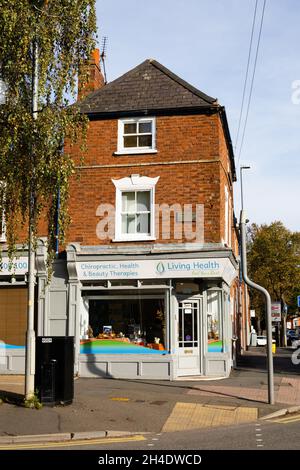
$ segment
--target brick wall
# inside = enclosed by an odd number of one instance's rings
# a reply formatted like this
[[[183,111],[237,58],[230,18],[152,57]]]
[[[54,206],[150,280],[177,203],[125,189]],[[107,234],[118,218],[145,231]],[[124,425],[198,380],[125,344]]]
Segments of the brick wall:
[[[225,183],[232,198],[232,189],[230,181],[230,168],[227,149],[219,116],[215,114],[210,116],[203,115],[160,117],[156,118],[156,145],[158,152],[154,154],[134,155],[113,155],[117,148],[117,131],[118,123],[117,119],[90,121],[88,135],[88,146],[83,165],[78,171],[78,175],[72,179],[70,201],[70,213],[72,221],[68,234],[68,242],[80,242],[84,245],[93,245],[114,243],[110,240],[98,240],[95,229],[100,219],[96,214],[99,204],[115,204],[115,188],[111,180],[126,177],[136,173],[148,177],[160,177],[156,187],[156,203],[161,204],[200,204],[204,204],[204,238],[206,243],[217,243],[224,240],[224,187]],[[78,163],[80,156],[79,144],[70,148],[66,145],[66,151],[70,152]],[[163,243],[177,242],[172,235],[168,240],[163,239],[161,230],[156,242]],[[188,241],[184,238],[179,242]]]

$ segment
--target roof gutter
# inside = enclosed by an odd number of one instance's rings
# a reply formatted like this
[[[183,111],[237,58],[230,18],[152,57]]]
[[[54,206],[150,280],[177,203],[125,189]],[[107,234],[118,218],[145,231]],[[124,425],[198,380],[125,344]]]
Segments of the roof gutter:
[[[205,106],[201,107],[197,106],[198,107],[189,107],[173,108],[169,107],[165,108],[153,108],[125,110],[112,111],[106,112],[90,112],[87,110],[82,110],[81,112],[87,115],[90,120],[113,119],[123,117],[128,117],[135,116],[133,117],[146,116],[169,116],[192,115],[203,114],[210,115],[218,112],[220,107],[214,106]]]

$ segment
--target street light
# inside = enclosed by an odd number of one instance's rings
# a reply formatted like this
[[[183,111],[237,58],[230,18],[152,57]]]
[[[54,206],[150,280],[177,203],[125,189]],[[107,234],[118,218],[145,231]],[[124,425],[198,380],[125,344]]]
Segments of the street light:
[[[241,190],[241,201],[240,224],[240,236],[241,258],[242,277],[246,285],[260,292],[264,296],[266,309],[267,338],[267,358],[268,380],[268,401],[271,405],[275,403],[274,388],[274,375],[273,366],[272,343],[272,325],[271,302],[271,298],[269,292],[263,287],[249,279],[247,271],[247,261],[246,238],[246,225],[247,221],[244,209],[242,177],[242,170],[246,169],[250,169],[250,166],[240,166]],[[247,290],[245,289],[246,299],[247,297]]]
[[[27,315],[26,347],[25,352],[25,398],[30,400],[34,395],[35,363],[35,342],[34,319],[34,298],[35,276],[35,262],[34,239],[32,224],[34,217],[35,204],[34,195],[34,178],[32,177],[31,182],[29,216],[28,254],[28,292]],[[32,99],[32,115],[34,120],[37,120],[38,104],[38,47],[36,39],[33,44],[33,76]],[[0,78],[0,105],[5,104],[6,100],[8,87],[4,81]],[[34,175],[34,159],[33,155],[30,155],[32,166],[32,171]]]
[[[249,333],[249,328],[247,314],[249,309],[248,300],[248,293],[247,284],[243,281],[240,282],[244,282],[244,286],[245,306],[245,334],[244,332],[245,338],[245,345],[246,349],[247,349],[249,337],[250,331]],[[244,206],[243,189],[243,183],[242,174],[243,176],[242,170],[245,170],[250,169],[250,166],[242,165],[240,167],[240,175],[241,195],[241,210],[243,211]]]
[[[242,174],[242,170],[246,169],[250,169],[252,167],[243,165],[241,166],[240,167],[240,176],[241,192],[241,210],[245,209],[244,208],[243,193],[243,189]]]

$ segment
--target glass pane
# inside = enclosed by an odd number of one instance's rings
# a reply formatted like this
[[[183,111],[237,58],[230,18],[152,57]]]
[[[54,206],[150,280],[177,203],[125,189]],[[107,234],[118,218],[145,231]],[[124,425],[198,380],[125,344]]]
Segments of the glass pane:
[[[193,335],[193,314],[185,314],[184,312],[184,341],[187,342],[191,342],[194,340]],[[192,343],[188,345],[186,342],[186,346],[191,347],[192,345]]]
[[[141,191],[137,193],[137,212],[148,211],[150,211],[150,191]]]
[[[223,350],[222,332],[221,311],[220,309],[221,305],[221,291],[209,291],[207,294],[207,322],[208,344],[208,352],[222,352]]]
[[[139,147],[152,147],[152,135],[141,135],[143,136],[139,136]]]
[[[129,213],[128,212],[134,213],[136,212],[135,197],[135,192],[122,192],[122,212],[123,212]]]
[[[179,307],[179,322],[178,337],[178,341],[181,342],[182,342],[182,337],[183,324],[182,309],[183,308]],[[182,343],[178,345],[181,346],[182,346],[182,344]]]
[[[137,147],[137,137],[135,136],[128,136],[124,137],[124,148]]]
[[[130,233],[136,233],[135,224],[135,215],[128,215],[124,214],[126,215],[122,215],[122,232],[123,234]]]
[[[152,131],[152,123],[150,122],[140,122],[139,125],[139,133],[151,133]]]
[[[126,123],[128,124],[124,124],[124,134],[136,134],[137,128],[137,124],[135,123]]]
[[[151,234],[150,233],[150,214],[137,214],[137,233]]]

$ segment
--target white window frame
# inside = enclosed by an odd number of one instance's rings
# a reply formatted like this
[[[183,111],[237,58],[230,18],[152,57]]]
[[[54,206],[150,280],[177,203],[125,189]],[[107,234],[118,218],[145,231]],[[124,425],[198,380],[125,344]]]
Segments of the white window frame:
[[[113,153],[116,155],[134,154],[157,153],[156,146],[156,119],[153,117],[143,117],[139,118],[134,118],[118,119],[118,146],[117,151]],[[152,125],[152,147],[124,147],[123,136],[124,138],[124,125],[127,124],[134,123],[138,124],[144,122],[148,122],[150,121]]]
[[[151,241],[156,239],[155,234],[155,186],[159,179],[159,177],[153,178],[136,175],[131,175],[130,177],[126,177],[118,180],[111,179],[116,188],[115,226],[115,235],[114,242],[125,241]],[[136,233],[122,233],[122,192],[131,192],[150,191],[150,234]]]

